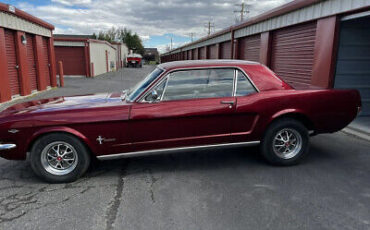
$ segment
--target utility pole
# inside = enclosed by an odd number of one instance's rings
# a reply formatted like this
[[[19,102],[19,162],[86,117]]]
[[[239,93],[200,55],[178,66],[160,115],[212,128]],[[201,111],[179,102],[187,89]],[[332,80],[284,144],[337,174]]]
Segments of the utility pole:
[[[196,34],[192,32],[188,34],[191,39],[191,42],[193,42],[195,35]]]
[[[208,22],[205,26],[207,30],[207,35],[209,36],[211,33],[211,29],[214,28],[214,23],[211,23],[211,21],[208,21]]]
[[[174,49],[173,48],[173,39],[171,35],[171,41],[170,50]]]
[[[246,9],[248,7],[252,5],[246,4],[245,3],[243,0],[241,4],[236,4],[236,6],[241,7],[241,10],[237,10],[233,12],[235,13],[239,13],[240,15],[240,22],[244,21],[244,14],[246,14],[250,12],[250,11]]]

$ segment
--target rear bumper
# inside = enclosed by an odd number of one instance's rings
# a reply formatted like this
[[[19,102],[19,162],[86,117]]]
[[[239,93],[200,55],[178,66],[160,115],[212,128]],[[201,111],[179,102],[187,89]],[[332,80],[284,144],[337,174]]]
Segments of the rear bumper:
[[[16,148],[16,144],[8,143],[6,144],[0,144],[0,151],[5,150],[10,150]]]

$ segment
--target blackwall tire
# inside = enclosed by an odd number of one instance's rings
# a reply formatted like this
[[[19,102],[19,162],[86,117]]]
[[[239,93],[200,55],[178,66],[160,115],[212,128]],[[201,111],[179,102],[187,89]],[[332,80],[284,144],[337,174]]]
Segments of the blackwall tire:
[[[261,143],[261,152],[265,159],[270,163],[275,165],[286,166],[298,164],[307,154],[309,149],[309,138],[308,131],[304,125],[300,122],[293,119],[286,118],[274,121],[269,127],[265,133]]]
[[[43,136],[36,141],[32,147],[30,154],[30,163],[33,170],[38,177],[47,182],[52,183],[66,183],[75,181],[83,175],[87,170],[90,164],[90,154],[82,142],[72,135],[61,133],[54,133]]]

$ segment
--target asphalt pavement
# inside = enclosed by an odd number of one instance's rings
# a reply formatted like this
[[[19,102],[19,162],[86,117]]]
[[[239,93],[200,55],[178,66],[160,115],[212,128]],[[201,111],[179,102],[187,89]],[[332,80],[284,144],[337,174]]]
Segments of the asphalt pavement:
[[[318,229],[370,229],[370,143],[346,134],[339,132],[334,134],[319,135],[311,139],[310,153],[302,164],[292,167],[276,167],[266,164],[260,155],[258,147],[250,148],[236,148],[189,152],[142,157],[102,162],[88,171],[87,175],[74,183],[66,184],[46,184],[35,177],[28,162],[0,160],[0,230],[17,229],[149,229],[187,229]],[[78,78],[65,78],[66,87],[51,90],[24,100],[54,96],[82,94],[95,92],[118,91],[132,86],[154,68],[145,65],[143,69],[125,69],[92,79]]]

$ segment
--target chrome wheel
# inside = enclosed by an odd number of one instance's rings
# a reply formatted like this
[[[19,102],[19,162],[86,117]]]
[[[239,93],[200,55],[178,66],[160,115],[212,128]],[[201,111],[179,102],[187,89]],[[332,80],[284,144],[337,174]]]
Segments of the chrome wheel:
[[[44,169],[51,174],[60,176],[69,174],[71,172],[76,168],[78,161],[78,157],[77,152],[73,146],[65,142],[57,141],[58,142],[53,142],[49,144],[42,150],[41,157],[41,162]]]
[[[294,157],[301,151],[302,147],[302,138],[300,134],[295,130],[293,129],[285,128],[278,132],[275,136],[273,140],[273,150],[275,154],[279,157],[283,159],[290,159]]]

